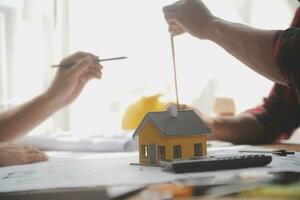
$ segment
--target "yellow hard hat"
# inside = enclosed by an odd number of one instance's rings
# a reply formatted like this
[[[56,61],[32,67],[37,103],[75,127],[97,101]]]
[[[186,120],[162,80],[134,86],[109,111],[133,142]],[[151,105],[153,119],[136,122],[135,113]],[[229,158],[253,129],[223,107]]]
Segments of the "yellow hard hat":
[[[125,130],[132,130],[136,129],[144,117],[148,112],[163,111],[166,104],[159,101],[161,94],[154,94],[156,95],[145,97],[143,97],[138,101],[130,105],[127,109],[124,115],[122,123],[122,129]]]

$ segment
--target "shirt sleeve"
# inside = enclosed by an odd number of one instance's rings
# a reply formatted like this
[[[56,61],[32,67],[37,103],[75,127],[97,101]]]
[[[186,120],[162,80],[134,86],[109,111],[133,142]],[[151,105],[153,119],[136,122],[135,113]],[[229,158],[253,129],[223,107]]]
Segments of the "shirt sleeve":
[[[300,119],[300,109],[297,95],[294,89],[288,87],[283,85],[275,84],[272,89],[268,97],[264,99],[263,103],[255,108],[247,110],[246,112],[251,114],[257,118],[264,128],[265,140],[261,143],[267,143],[274,142],[278,140],[288,138],[299,125]]]
[[[256,117],[259,122],[261,123],[264,128],[265,139],[264,143],[272,142],[289,137],[300,124],[300,108],[299,104],[300,84],[300,28],[290,28],[283,31],[279,31],[276,37],[273,52],[281,72],[284,76],[288,85],[286,86],[275,84],[268,97],[264,99],[263,103],[255,108],[245,111]]]
[[[274,49],[274,53],[279,67],[287,82],[289,87],[296,89],[297,93],[300,94],[300,28],[290,28],[286,30],[279,32]]]

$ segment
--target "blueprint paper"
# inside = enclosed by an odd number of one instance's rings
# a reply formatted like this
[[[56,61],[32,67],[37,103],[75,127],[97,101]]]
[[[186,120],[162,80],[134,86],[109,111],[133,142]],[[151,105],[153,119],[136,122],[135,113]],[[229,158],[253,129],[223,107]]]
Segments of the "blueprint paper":
[[[66,188],[88,187],[95,186],[114,186],[143,185],[155,183],[170,182],[178,180],[195,179],[199,179],[204,180],[208,178],[212,181],[224,178],[224,173],[231,177],[245,172],[256,172],[293,171],[300,172],[300,154],[298,153],[285,157],[277,156],[273,156],[273,160],[271,164],[266,167],[246,169],[211,172],[176,174],[162,171],[159,167],[151,167],[130,165],[130,163],[138,163],[138,153],[104,153],[60,152],[48,152],[49,161],[28,165],[24,165],[0,168],[0,192],[25,191],[45,189]],[[214,148],[208,149],[208,154],[237,154],[239,150],[249,148],[257,149],[250,146],[234,146],[223,148]]]
[[[185,177],[185,175],[176,175],[164,172],[159,167],[149,167],[128,165],[131,163],[138,163],[138,157],[137,153],[75,153],[49,152],[50,161],[34,164],[0,168],[0,192],[22,191],[46,189],[79,187],[102,186],[131,185],[139,185],[147,183],[155,183],[173,181],[178,178]]]

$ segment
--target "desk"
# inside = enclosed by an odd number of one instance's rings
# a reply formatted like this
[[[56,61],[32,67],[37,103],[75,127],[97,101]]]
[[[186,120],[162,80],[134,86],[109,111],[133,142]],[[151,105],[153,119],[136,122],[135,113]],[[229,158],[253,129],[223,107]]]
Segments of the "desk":
[[[298,144],[268,144],[264,145],[260,145],[259,147],[267,148],[272,149],[280,149],[298,152],[300,152],[300,145]],[[272,200],[275,198],[260,198],[255,197],[253,198],[247,197],[249,198],[237,197],[233,197],[219,198],[215,198],[197,197],[190,197],[188,198],[183,198],[186,200],[195,200],[199,199],[204,200],[255,200]],[[155,192],[161,190],[162,187],[159,185],[151,185],[146,190]],[[141,198],[141,196],[143,196],[142,192],[132,197],[128,198],[128,200],[140,200]],[[285,198],[276,198],[276,199],[280,200],[283,199],[287,199]],[[298,197],[297,199],[299,199]]]
[[[264,145],[259,145],[262,147],[276,149],[282,149],[291,151],[300,152],[300,144],[268,144]]]
[[[91,153],[69,152],[50,152],[46,153],[50,156],[50,160],[46,162],[27,165],[0,168],[0,192],[10,192],[23,191],[40,190],[62,188],[95,187],[95,186],[104,187],[128,185],[152,185],[164,182],[172,182],[179,179],[181,180],[193,178],[205,178],[213,176],[224,176],[224,172],[197,173],[177,174],[173,174],[161,171],[161,169],[156,167],[130,166],[129,163],[134,162],[138,162],[138,155],[136,152],[130,153]],[[291,147],[299,149],[300,145],[285,145],[291,150],[295,150]],[[283,145],[267,145],[267,147],[274,148],[283,148]],[[264,168],[261,170],[272,170],[272,168]],[[257,169],[253,169],[253,171],[257,171]]]
[[[187,178],[186,175],[176,175],[164,172],[159,167],[149,167],[133,166],[129,164],[138,162],[138,152],[120,153],[99,153],[77,152],[47,152],[47,154],[50,158],[49,161],[27,165],[7,167],[0,168],[0,194],[4,192],[25,192],[35,190],[62,189],[66,188],[99,187],[121,186],[128,185],[135,185],[152,184],[162,182],[168,182],[183,178]]]

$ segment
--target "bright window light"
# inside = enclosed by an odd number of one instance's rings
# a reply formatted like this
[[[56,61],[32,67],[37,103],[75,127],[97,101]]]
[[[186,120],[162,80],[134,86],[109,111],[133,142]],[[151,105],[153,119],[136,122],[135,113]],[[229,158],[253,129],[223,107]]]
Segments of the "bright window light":
[[[70,5],[70,48],[72,52],[80,50],[93,52],[103,58],[117,56],[129,56],[128,60],[108,63],[104,63],[103,80],[95,81],[88,85],[82,96],[72,106],[71,114],[72,128],[77,132],[102,131],[106,133],[111,133],[120,129],[122,117],[126,107],[146,94],[163,93],[167,99],[175,100],[170,43],[168,28],[162,13],[162,7],[171,2],[161,1],[146,1],[134,0],[128,1],[108,0],[92,1],[71,0]],[[234,98],[239,113],[260,103],[263,97],[267,95],[272,85],[270,81],[253,72],[216,45],[208,41],[202,41],[185,34],[175,39],[178,70],[178,77],[180,102],[197,105],[197,99],[201,98],[200,103],[211,102],[214,94]],[[228,20],[245,23],[262,28],[274,28],[274,24],[280,17],[278,28],[284,28],[288,26],[292,13],[286,3],[282,1],[254,1],[250,11],[242,1],[223,1],[212,0],[205,1],[215,14]],[[262,15],[261,9],[266,7],[267,2],[269,7],[281,12],[281,15],[274,15],[270,14]],[[241,15],[243,10],[249,13],[248,19]],[[204,107],[204,112],[211,114],[212,108],[208,109]]]
[[[88,0],[48,1],[12,1],[13,6],[16,12],[10,13],[6,4],[10,1],[0,4],[1,18],[2,23],[0,33],[1,38],[5,38],[6,44],[0,44],[1,56],[6,55],[5,63],[8,76],[6,80],[0,80],[7,85],[0,96],[17,103],[26,101],[43,91],[48,86],[54,71],[49,65],[56,64],[64,54],[70,54],[77,51],[85,51],[97,54],[101,58],[128,56],[127,60],[114,61],[102,63],[104,66],[102,79],[90,82],[80,96],[63,115],[50,123],[46,131],[56,131],[56,122],[67,125],[71,133],[84,135],[95,134],[110,135],[120,133],[122,118],[127,107],[144,96],[162,93],[165,99],[175,101],[175,93],[172,66],[170,36],[162,11],[162,7],[175,1],[132,0],[128,1],[114,0]],[[234,99],[238,113],[261,103],[263,97],[267,96],[273,83],[249,69],[215,44],[209,41],[197,39],[187,34],[175,37],[175,44],[180,102],[198,107],[203,112],[212,115],[214,96],[229,97]],[[276,0],[206,0],[204,1],[214,14],[229,21],[240,22],[259,28],[270,29],[285,29],[290,25],[295,9],[288,1]],[[4,18],[7,25],[3,26]]]

